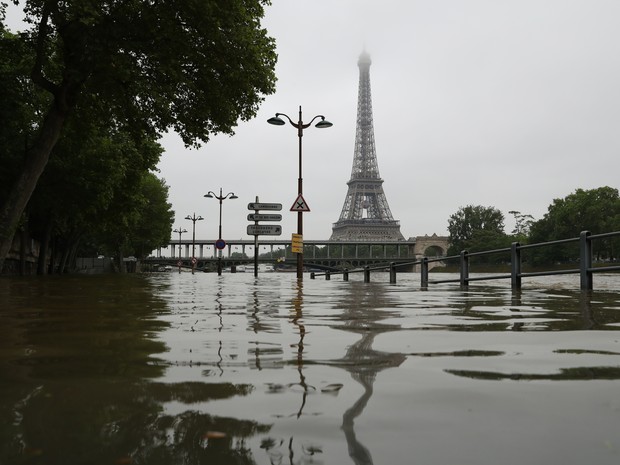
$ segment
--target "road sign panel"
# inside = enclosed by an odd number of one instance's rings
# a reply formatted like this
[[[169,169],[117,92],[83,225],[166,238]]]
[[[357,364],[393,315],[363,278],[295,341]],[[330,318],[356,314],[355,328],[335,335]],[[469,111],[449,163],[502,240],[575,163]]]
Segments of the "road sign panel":
[[[226,246],[226,242],[222,239],[218,239],[215,243],[215,247],[220,250],[224,249]]]
[[[282,229],[281,225],[247,225],[247,235],[281,235]]]
[[[299,234],[292,234],[291,245],[291,252],[294,253],[303,253],[303,236]]]
[[[247,220],[252,221],[281,221],[282,219],[282,215],[280,214],[248,214]]]
[[[295,212],[309,212],[310,210],[307,204],[302,195],[303,194],[299,194],[297,198],[293,204],[290,209],[290,211]]]
[[[265,210],[280,211],[282,208],[282,204],[274,203],[249,203],[248,206],[248,210]]]

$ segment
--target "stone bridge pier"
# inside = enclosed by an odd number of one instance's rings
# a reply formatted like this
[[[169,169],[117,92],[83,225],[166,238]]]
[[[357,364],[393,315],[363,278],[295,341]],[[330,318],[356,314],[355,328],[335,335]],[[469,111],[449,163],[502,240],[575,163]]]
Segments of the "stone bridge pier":
[[[420,260],[424,257],[432,258],[442,256],[446,256],[449,246],[449,236],[438,236],[436,233],[431,236],[427,235],[423,236],[417,236],[414,238],[408,240],[416,242],[410,246],[410,256],[414,256],[416,260]],[[446,266],[440,262],[431,262],[429,265],[429,270],[437,266]],[[419,266],[417,266],[415,271],[419,271]]]

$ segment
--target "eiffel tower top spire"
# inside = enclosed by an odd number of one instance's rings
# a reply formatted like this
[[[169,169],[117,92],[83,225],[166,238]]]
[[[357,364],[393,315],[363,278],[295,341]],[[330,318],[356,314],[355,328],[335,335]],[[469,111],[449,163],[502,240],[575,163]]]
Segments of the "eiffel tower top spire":
[[[368,178],[380,179],[376,156],[373,121],[370,79],[370,68],[371,62],[370,55],[364,50],[361,54],[358,60],[358,66],[360,71],[358,97],[357,120],[357,124],[355,146],[355,153],[351,179]]]
[[[379,241],[392,240],[404,240],[398,221],[394,220],[385,196],[382,185],[383,181],[380,177],[377,161],[374,134],[370,77],[370,68],[371,62],[370,55],[364,50],[358,59],[359,75],[359,83],[356,133],[353,165],[350,179],[348,183],[349,188],[339,220],[334,225],[331,240],[375,240]]]

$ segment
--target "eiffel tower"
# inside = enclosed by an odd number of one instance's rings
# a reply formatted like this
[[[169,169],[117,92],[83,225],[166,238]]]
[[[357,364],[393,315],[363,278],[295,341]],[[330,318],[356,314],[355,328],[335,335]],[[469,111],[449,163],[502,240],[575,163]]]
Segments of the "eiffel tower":
[[[358,65],[360,72],[359,81],[356,134],[353,164],[351,178],[348,182],[348,190],[339,220],[333,226],[330,240],[353,241],[381,241],[404,240],[400,227],[399,221],[393,219],[382,185],[384,181],[380,178],[377,160],[375,146],[372,111],[370,75],[369,71],[371,63],[370,57],[365,51],[359,56]]]

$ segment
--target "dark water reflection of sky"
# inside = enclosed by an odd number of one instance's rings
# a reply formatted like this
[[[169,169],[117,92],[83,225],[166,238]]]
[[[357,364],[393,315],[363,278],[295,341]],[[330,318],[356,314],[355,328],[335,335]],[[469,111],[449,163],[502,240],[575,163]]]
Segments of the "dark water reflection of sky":
[[[0,464],[427,464],[620,463],[620,275],[597,276],[594,293],[582,293],[570,278],[538,278],[516,294],[504,284],[474,285],[467,291],[448,284],[421,291],[416,275],[399,275],[397,284],[387,284],[387,276],[372,277],[375,282],[306,280],[299,285],[293,275],[274,273],[253,277],[251,273],[223,274],[164,273],[151,275],[0,279],[0,419]]]

